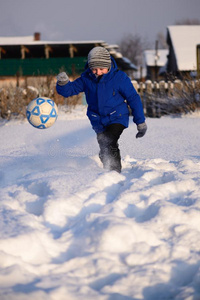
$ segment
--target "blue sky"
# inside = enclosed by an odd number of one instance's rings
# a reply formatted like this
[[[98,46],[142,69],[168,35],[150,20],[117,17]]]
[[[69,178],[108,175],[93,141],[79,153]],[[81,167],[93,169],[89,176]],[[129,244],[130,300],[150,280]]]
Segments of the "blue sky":
[[[118,43],[126,34],[137,34],[153,44],[159,31],[166,35],[166,27],[173,24],[177,21],[184,19],[200,19],[200,0],[103,0],[99,1],[93,0],[58,0],[54,1],[44,0],[0,0],[0,36],[10,36],[31,35],[36,31],[41,32],[41,39],[46,40],[103,40],[109,43]]]

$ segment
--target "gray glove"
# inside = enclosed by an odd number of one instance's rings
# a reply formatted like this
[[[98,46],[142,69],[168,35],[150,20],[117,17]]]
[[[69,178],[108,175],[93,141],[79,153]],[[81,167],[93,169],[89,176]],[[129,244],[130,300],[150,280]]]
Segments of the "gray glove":
[[[140,138],[144,136],[147,130],[147,126],[145,122],[144,123],[138,124],[137,127],[138,133],[136,134],[136,138]]]
[[[61,86],[62,86],[68,83],[69,82],[69,78],[67,74],[64,72],[62,72],[58,74],[57,77],[57,84]]]

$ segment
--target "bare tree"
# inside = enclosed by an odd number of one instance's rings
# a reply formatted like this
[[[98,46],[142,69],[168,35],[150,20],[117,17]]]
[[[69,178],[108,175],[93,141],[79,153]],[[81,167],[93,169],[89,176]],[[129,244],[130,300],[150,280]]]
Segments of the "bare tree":
[[[157,34],[158,46],[160,49],[167,49],[168,47],[166,40],[166,36],[161,32],[160,32]]]
[[[129,34],[125,36],[124,36],[118,44],[121,52],[123,56],[127,57],[129,59],[137,66],[141,65],[142,63],[142,59],[143,51],[147,48],[148,44],[148,42],[144,41],[139,35],[135,34],[136,35]]]
[[[200,25],[200,19],[191,19],[185,18],[187,19],[183,19],[175,22],[175,25]]]

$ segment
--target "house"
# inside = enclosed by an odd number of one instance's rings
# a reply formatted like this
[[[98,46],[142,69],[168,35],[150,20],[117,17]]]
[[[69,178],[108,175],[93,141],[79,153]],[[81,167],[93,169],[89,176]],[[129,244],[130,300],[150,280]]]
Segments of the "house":
[[[170,52],[166,49],[159,49],[157,50],[145,50],[144,53],[144,58],[146,69],[146,79],[151,79],[149,80],[155,81],[163,79],[163,78],[160,74],[160,69],[166,65],[168,52]]]
[[[197,44],[200,44],[200,25],[178,25],[174,26],[167,26],[167,42],[169,46],[169,52],[167,64],[166,68],[166,72],[170,75],[179,77],[190,74],[197,71],[197,56],[196,54]]]
[[[119,68],[125,71],[138,69],[133,64],[124,57],[122,55],[118,50],[116,45],[109,45],[103,41],[99,40],[89,41],[42,41],[40,38],[40,33],[35,33],[34,36],[16,37],[0,37],[0,76],[12,76],[19,75],[23,76],[52,75],[56,74],[64,70],[70,75],[76,74],[80,74],[84,69],[88,53],[94,46],[102,46],[108,49],[108,50],[113,56],[115,58]]]

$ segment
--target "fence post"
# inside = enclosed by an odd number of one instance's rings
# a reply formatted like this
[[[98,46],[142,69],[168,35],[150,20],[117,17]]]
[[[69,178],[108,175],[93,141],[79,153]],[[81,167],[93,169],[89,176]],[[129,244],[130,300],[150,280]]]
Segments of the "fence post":
[[[174,96],[173,95],[173,90],[174,84],[170,81],[168,81],[167,85],[168,83],[168,94],[167,92],[168,97]]]
[[[133,80],[131,81],[136,91],[138,92],[138,84],[136,80]]]
[[[179,97],[181,95],[183,87],[183,85],[181,81],[181,80],[176,79],[174,82],[174,90],[173,88],[174,92],[174,96],[178,96]]]
[[[162,98],[165,94],[166,96],[165,82],[166,81],[160,81],[159,84],[160,95]]]
[[[159,98],[160,94],[159,96],[159,83],[156,81],[154,81],[154,88],[153,92],[155,97],[154,100],[154,104],[155,102],[154,107],[155,114],[154,116],[158,118],[162,117],[161,116],[161,110]]]
[[[146,100],[144,96],[144,91],[145,87],[143,82],[140,82],[139,87],[139,91],[141,99],[143,106],[144,114],[147,115],[147,113]]]
[[[147,111],[147,116],[151,117],[155,117],[156,114],[155,109],[155,104],[153,100],[152,102],[152,93],[153,95],[152,91],[153,85],[151,81],[149,80],[147,80],[145,84],[146,84],[146,89],[145,96]]]

